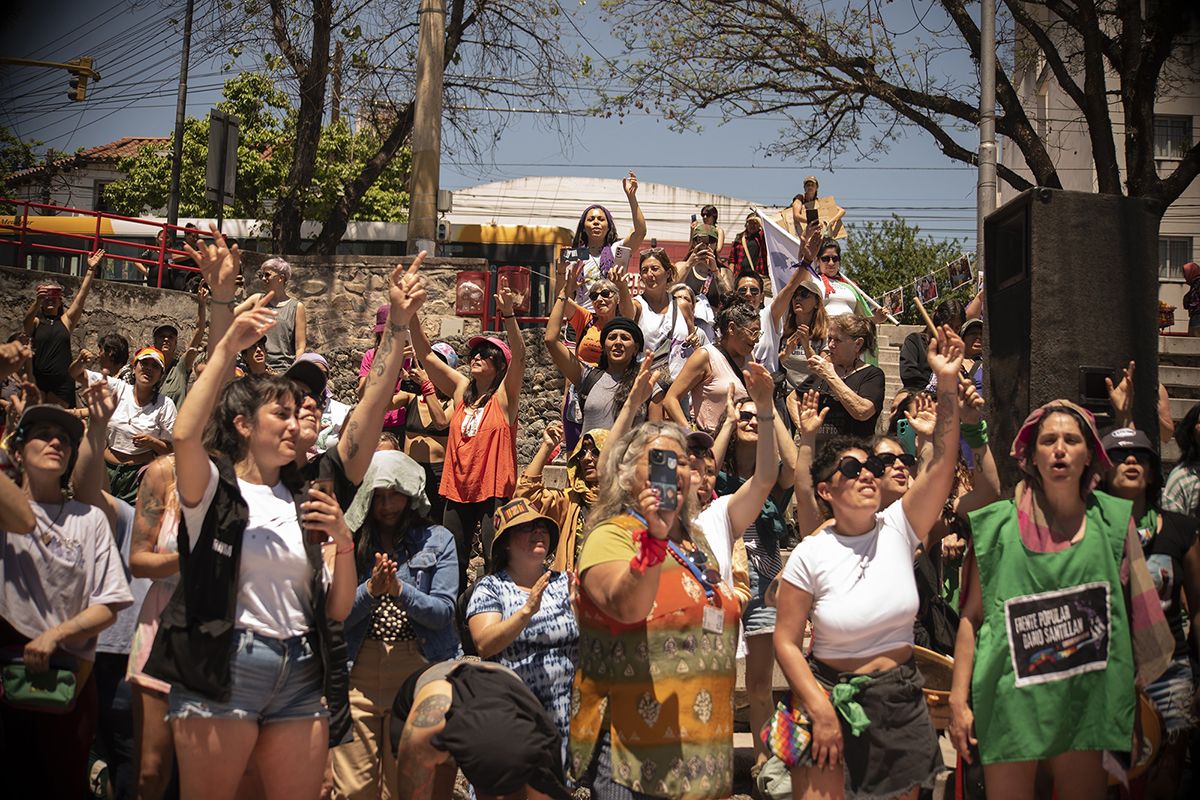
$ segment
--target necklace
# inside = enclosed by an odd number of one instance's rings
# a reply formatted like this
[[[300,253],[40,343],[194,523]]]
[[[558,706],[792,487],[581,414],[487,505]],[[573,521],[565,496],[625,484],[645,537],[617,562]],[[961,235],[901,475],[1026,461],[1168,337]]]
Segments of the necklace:
[[[37,532],[43,544],[48,546],[53,538],[54,531],[60,525],[65,508],[66,499],[60,502],[58,511],[52,522],[47,526],[43,527],[40,516],[35,516],[37,527]],[[44,508],[42,513],[49,517]],[[38,501],[39,506],[47,505]]]

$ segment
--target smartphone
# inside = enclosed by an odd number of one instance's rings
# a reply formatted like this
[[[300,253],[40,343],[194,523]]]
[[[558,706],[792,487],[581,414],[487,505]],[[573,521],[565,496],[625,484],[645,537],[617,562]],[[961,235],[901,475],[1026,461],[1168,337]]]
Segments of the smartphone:
[[[334,497],[334,482],[332,478],[320,478],[308,481],[305,485],[305,502],[312,498],[311,490],[315,489]],[[319,544],[323,544],[329,541],[324,532],[318,531],[307,531],[310,541]]]
[[[404,371],[411,371],[413,367],[414,363],[414,358],[410,356],[404,358],[402,367]]]
[[[649,455],[650,460],[649,479],[651,487],[658,490],[661,510],[674,511],[678,506],[678,482],[677,478],[678,460],[676,455],[673,451],[657,449],[651,449]]]
[[[818,209],[814,208],[806,208],[806,219],[808,223],[818,222],[819,218],[819,214]]]
[[[697,221],[697,214],[693,213],[691,216],[691,222],[694,223]]]
[[[590,257],[590,253],[586,247],[578,248],[565,248],[561,251],[560,260],[564,262],[579,261],[585,261]]]
[[[915,431],[907,419],[901,419],[897,421],[897,437],[904,451],[910,454],[916,455],[915,435]]]
[[[632,253],[631,249],[622,245],[620,245],[613,248],[613,253],[615,261],[620,266],[625,267],[629,264]]]

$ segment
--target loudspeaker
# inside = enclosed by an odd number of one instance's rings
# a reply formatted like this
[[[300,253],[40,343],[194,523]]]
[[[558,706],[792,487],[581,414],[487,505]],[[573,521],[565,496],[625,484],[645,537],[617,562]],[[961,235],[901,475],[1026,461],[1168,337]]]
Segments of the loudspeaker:
[[[1150,201],[1126,197],[1037,188],[1025,191],[986,218],[984,236],[987,325],[985,351],[991,438],[1003,485],[1009,490],[1022,476],[1007,453],[1028,412],[1048,402],[1062,397],[1090,408],[1102,429],[1112,423],[1104,376],[1118,376],[1131,359],[1136,361],[1134,419],[1157,442],[1157,241],[1159,217]]]

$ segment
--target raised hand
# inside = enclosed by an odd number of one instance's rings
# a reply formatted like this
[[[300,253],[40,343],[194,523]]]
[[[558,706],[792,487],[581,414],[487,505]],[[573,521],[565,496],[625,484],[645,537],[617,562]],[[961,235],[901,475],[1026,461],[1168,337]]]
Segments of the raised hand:
[[[22,367],[32,356],[32,351],[29,345],[16,341],[0,345],[0,381],[19,371]]]
[[[773,407],[774,387],[774,381],[770,373],[761,364],[751,363],[743,373],[747,392],[755,404],[760,414]]]
[[[564,434],[562,421],[553,421],[547,425],[543,432],[542,439],[543,446],[549,451],[553,451],[553,449],[562,443]]]
[[[1112,379],[1108,377],[1105,378],[1106,387],[1113,409],[1115,418],[1128,419],[1132,416],[1134,391],[1133,380],[1136,364],[1132,359],[1124,369],[1120,382],[1114,386]]]
[[[530,618],[535,615],[539,611],[545,590],[548,586],[551,576],[551,572],[546,570],[535,582],[531,589],[524,607],[527,614]]]
[[[423,279],[419,274],[419,270],[427,255],[427,251],[420,251],[409,266],[397,265],[389,276],[388,285],[388,293],[391,306],[389,316],[390,324],[408,325],[427,297]]]
[[[909,410],[905,412],[905,416],[916,433],[923,438],[928,439],[932,437],[934,431],[936,419],[936,401],[926,393],[919,393],[914,398]]]
[[[354,546],[353,535],[346,525],[342,511],[335,498],[331,495],[313,486],[309,487],[307,500],[301,504],[303,527],[308,530],[323,533],[333,541],[339,550]]]
[[[664,541],[668,536],[669,528],[667,522],[661,516],[659,511],[661,504],[657,489],[647,485],[639,494],[636,501],[637,508],[642,517],[647,521],[647,530],[650,535]]]
[[[829,411],[829,407],[820,408],[820,393],[809,389],[799,401],[797,426],[802,436],[815,436],[820,429]]]
[[[231,249],[227,244],[224,236],[213,222],[209,224],[213,243],[198,242],[199,247],[194,247],[185,241],[183,248],[200,270],[204,280],[209,284],[214,302],[226,304],[234,300],[238,276],[241,270],[240,259],[240,251],[236,243]]]
[[[583,262],[577,261],[571,262],[567,270],[567,276],[565,284],[564,292],[568,298],[576,298],[578,289],[583,280],[583,273],[584,267]],[[616,267],[614,267],[610,272],[609,278],[615,282],[617,278],[613,277]]]
[[[627,197],[631,200],[635,199],[638,187],[638,182],[634,171],[630,170],[627,177],[622,180],[623,189]]]
[[[499,281],[499,287],[495,298],[497,307],[503,316],[508,317],[512,317],[514,307],[519,301],[519,296],[510,287],[506,277],[501,277]]]
[[[816,375],[827,382],[832,382],[836,376],[836,370],[831,360],[827,356],[812,351],[806,344],[806,351],[812,353],[808,358],[808,365],[810,372]]]
[[[736,424],[738,413],[735,398],[735,386],[731,382],[727,389],[726,406],[724,419],[727,424]]]
[[[630,401],[639,406],[643,405],[651,399],[656,385],[661,377],[661,371],[652,369],[653,353],[647,350],[644,354],[630,391]]]
[[[87,260],[89,270],[95,271],[105,257],[105,251],[103,248],[99,248],[88,255]]]
[[[961,376],[959,382],[958,397],[960,412],[960,424],[977,425],[983,418],[985,402],[983,397],[978,392],[972,379]]]
[[[936,338],[931,337],[927,353],[929,365],[934,373],[939,377],[939,382],[943,379],[957,383],[965,351],[962,340],[954,330],[947,325],[943,325],[938,329]]]
[[[273,290],[261,297],[250,309],[236,317],[225,335],[225,341],[239,353],[260,340],[277,322],[277,311],[267,306],[274,296]]]
[[[116,395],[112,391],[106,378],[101,379],[91,383],[79,393],[82,405],[88,409],[88,427],[96,425],[103,427],[107,425],[115,411],[117,403]]]

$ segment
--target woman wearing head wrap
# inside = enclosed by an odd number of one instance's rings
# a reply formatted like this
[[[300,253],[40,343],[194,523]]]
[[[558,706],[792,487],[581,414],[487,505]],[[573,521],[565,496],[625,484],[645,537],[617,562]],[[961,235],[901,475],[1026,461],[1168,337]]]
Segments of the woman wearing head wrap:
[[[547,567],[560,537],[558,524],[521,497],[502,506],[496,513],[496,537],[493,542],[492,569],[473,589],[466,612],[470,633],[479,655],[514,670],[555,721],[565,745],[568,734],[571,687],[574,678],[579,631],[572,606],[570,579],[567,572]]]
[[[577,408],[571,418],[577,419],[582,430],[611,427],[630,391],[644,344],[643,332],[634,321],[625,317],[615,317],[604,326],[601,335],[602,350],[596,367],[587,366],[566,347],[559,335],[559,325],[547,325],[544,341],[554,364],[569,382],[576,387],[575,400]],[[561,318],[552,317],[551,322]]]
[[[333,750],[334,789],[338,797],[377,797],[385,783],[388,795],[395,796],[395,766],[384,757],[390,750],[382,745],[390,740],[388,707],[407,677],[426,663],[455,657],[458,647],[453,620],[458,571],[454,540],[447,529],[428,520],[429,504],[425,494],[425,470],[408,456],[396,451],[375,452],[363,482],[346,514],[347,526],[355,531],[357,568],[359,585],[344,628],[351,662],[350,699],[354,740]]]
[[[589,256],[582,263],[582,278],[579,282],[574,299],[580,305],[590,310],[593,306],[589,294],[593,282],[601,278],[607,278],[615,263],[614,248],[623,245],[636,253],[647,233],[646,221],[637,200],[637,178],[631,170],[628,176],[622,180],[623,188],[629,202],[634,229],[626,240],[618,239],[612,214],[603,206],[598,204],[587,207],[581,216],[572,243],[572,248],[586,248]]]
[[[1130,502],[1093,489],[1111,465],[1090,412],[1066,400],[1055,400],[1030,413],[1012,445],[1012,454],[1027,477],[1017,485],[1014,500],[994,503],[970,514],[973,541],[964,566],[962,603],[951,695],[951,736],[957,750],[969,761],[976,741],[989,795],[1031,797],[1039,762],[1045,762],[1060,799],[1104,797],[1107,781],[1101,751],[1129,751],[1132,742],[1136,683],[1144,686],[1158,677],[1169,664],[1175,646],[1145,566]]]
[[[515,496],[527,499],[543,513],[555,521],[561,532],[553,558],[553,570],[573,572],[579,551],[582,547],[588,512],[597,499],[599,491],[599,462],[610,432],[605,429],[592,429],[583,434],[568,457],[566,464],[568,483],[566,489],[550,489],[545,487],[542,478],[543,469],[554,451],[562,442],[562,426],[558,423],[550,423],[544,431],[541,446],[517,482]]]

